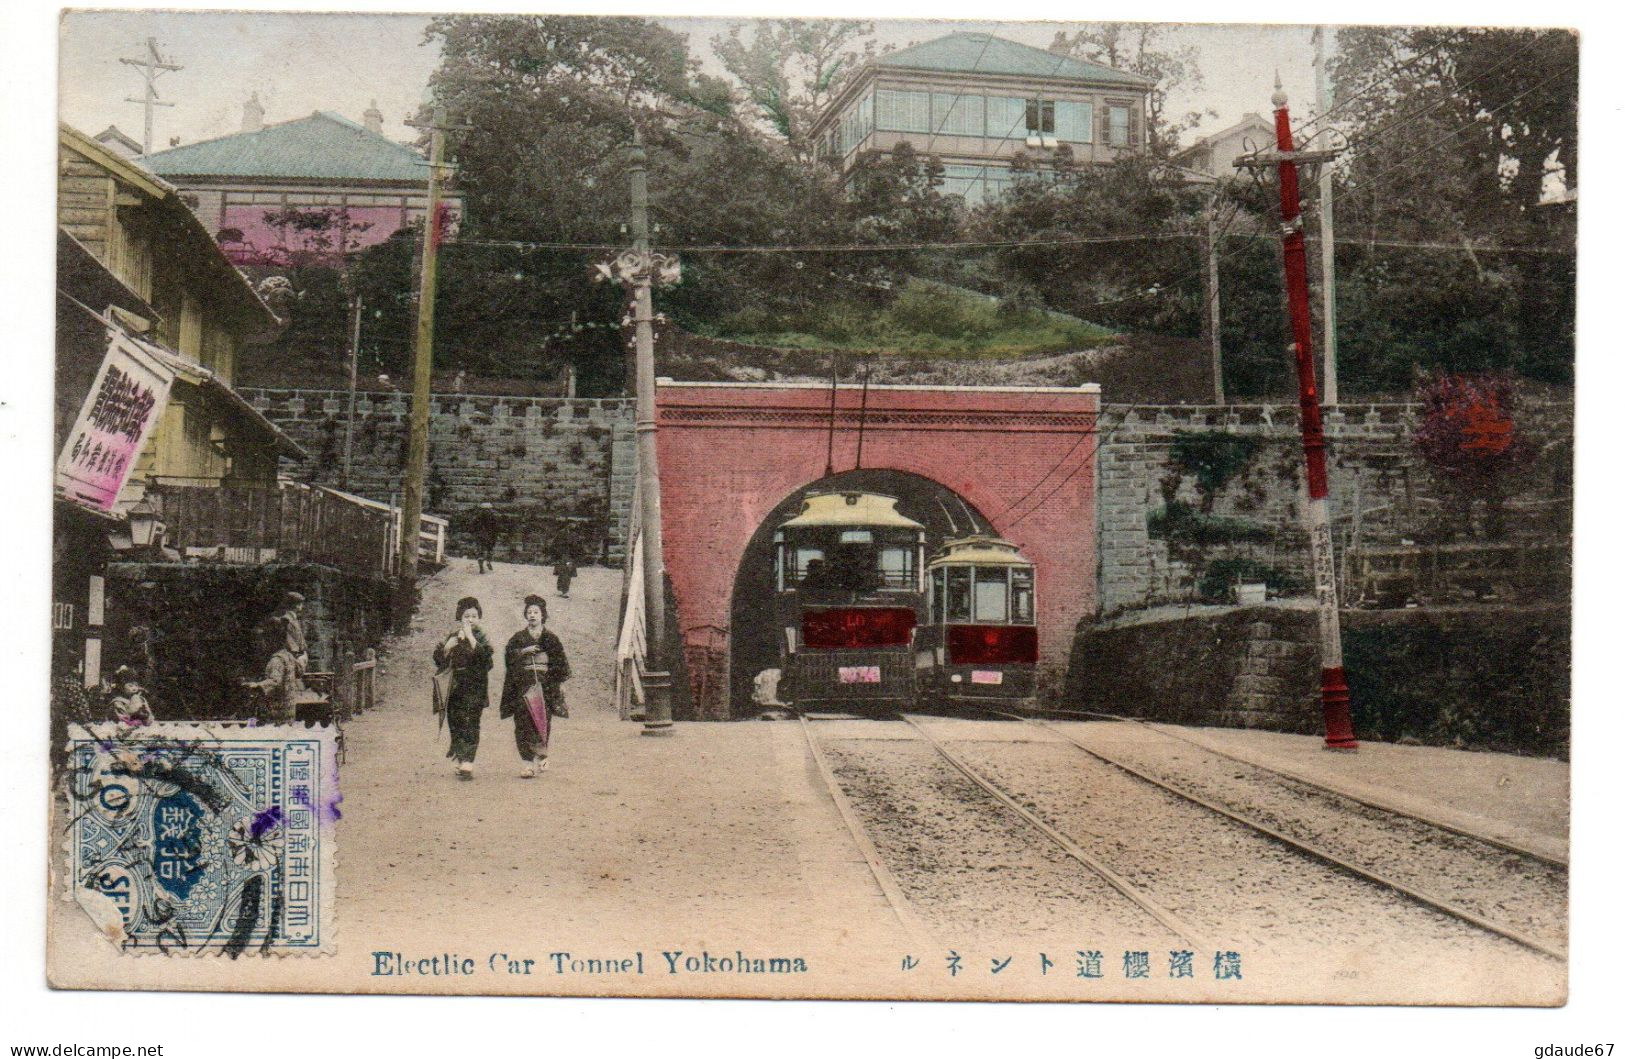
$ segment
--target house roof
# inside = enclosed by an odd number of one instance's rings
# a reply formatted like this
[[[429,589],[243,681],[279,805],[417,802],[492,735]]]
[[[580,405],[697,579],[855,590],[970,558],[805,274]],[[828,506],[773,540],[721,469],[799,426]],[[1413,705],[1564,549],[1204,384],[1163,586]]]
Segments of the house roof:
[[[152,153],[139,161],[153,172],[167,178],[212,177],[349,180],[424,183],[428,171],[424,161],[417,152],[332,112],[319,111],[303,118],[267,126],[256,132],[243,132]]]
[[[957,32],[881,56],[876,61],[880,67],[960,73],[1084,80],[1117,84],[1127,87],[1148,88],[1155,83],[1142,76],[1085,60],[1061,56],[1045,50],[982,33]]]
[[[92,138],[96,141],[110,147],[116,146],[121,148],[131,156],[138,155],[142,152],[142,144],[126,134],[115,125],[110,125]]]
[[[1269,135],[1273,144],[1274,124],[1255,112],[1249,112],[1238,122],[1221,130],[1198,137],[1192,144],[1176,153],[1175,158],[1194,152],[1215,142],[1240,134],[1252,131],[1259,131]]]

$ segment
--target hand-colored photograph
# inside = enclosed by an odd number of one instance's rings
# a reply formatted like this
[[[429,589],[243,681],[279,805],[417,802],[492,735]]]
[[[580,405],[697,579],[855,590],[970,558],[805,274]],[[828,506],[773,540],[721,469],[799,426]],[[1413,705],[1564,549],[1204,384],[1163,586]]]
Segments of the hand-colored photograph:
[[[59,19],[46,976],[56,990],[1555,1007],[1569,998],[1569,829],[1579,36],[1566,28],[103,10],[68,10]]]

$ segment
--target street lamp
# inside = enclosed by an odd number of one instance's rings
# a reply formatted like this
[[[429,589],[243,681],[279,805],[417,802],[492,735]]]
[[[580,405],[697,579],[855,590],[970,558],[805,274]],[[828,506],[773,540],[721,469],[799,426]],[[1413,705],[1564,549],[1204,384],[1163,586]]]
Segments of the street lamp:
[[[135,548],[144,549],[152,546],[160,526],[159,513],[149,500],[144,498],[129,509],[127,514],[132,544]]]

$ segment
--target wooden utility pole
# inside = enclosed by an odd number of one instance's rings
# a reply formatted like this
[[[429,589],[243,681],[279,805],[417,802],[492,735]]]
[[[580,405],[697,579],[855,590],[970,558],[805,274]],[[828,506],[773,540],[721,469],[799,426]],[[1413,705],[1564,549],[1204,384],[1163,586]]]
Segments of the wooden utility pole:
[[[353,293],[350,302],[350,334],[349,381],[344,450],[341,478],[341,487],[349,490],[352,464],[353,439],[358,379],[358,364],[363,303],[360,293]]]
[[[153,108],[158,106],[173,107],[173,102],[160,101],[155,87],[157,78],[163,73],[182,70],[182,66],[166,62],[159,53],[155,38],[149,37],[146,41],[147,56],[139,59],[120,58],[119,63],[138,68],[142,72],[145,84],[144,98],[126,97],[126,101],[143,105],[144,113],[143,156],[152,152],[153,127]]]
[[[444,138],[447,127],[444,107],[435,106],[430,124],[413,126],[431,130],[426,213],[420,275],[412,396],[407,460],[402,487],[403,509],[399,532],[400,579],[409,599],[415,587],[418,565],[431,396],[430,389],[433,359],[433,340],[438,246],[443,236],[441,211]]]
[[[1342,659],[1335,562],[1330,525],[1324,432],[1314,370],[1306,252],[1300,197],[1298,164],[1330,162],[1336,155],[1331,151],[1298,151],[1294,142],[1286,98],[1278,76],[1272,100],[1275,108],[1276,151],[1240,157],[1233,163],[1238,167],[1275,167],[1278,176],[1283,264],[1292,344],[1288,352],[1294,357],[1297,372],[1308,500],[1304,516],[1310,541],[1319,622],[1324,739],[1327,749],[1354,750],[1358,747],[1352,725],[1349,690]]]
[[[675,258],[651,252],[648,213],[647,158],[639,131],[634,127],[633,145],[629,155],[632,248],[610,262],[595,266],[600,278],[614,279],[631,288],[633,296],[639,515],[642,544],[646,658],[651,668],[644,671],[642,684],[645,692],[644,735],[667,735],[672,732],[671,677],[668,660],[660,490],[656,438],[655,378],[653,343],[652,287],[657,281],[667,285],[680,281],[680,266]]]
[[[1337,324],[1333,190],[1333,173],[1330,165],[1322,165],[1319,174],[1319,231],[1321,247],[1323,342],[1322,397],[1326,407],[1335,407],[1339,404],[1337,372]],[[1313,35],[1315,51],[1314,65],[1317,95],[1317,116],[1323,120],[1331,108],[1331,92],[1325,58],[1325,27],[1316,27]],[[1328,132],[1323,127],[1318,133]]]
[[[1216,217],[1219,191],[1216,187],[1208,203],[1205,219],[1206,282],[1207,326],[1209,332],[1211,368],[1213,380],[1213,397],[1215,405],[1222,405],[1226,402],[1222,373],[1222,360],[1218,255]]]

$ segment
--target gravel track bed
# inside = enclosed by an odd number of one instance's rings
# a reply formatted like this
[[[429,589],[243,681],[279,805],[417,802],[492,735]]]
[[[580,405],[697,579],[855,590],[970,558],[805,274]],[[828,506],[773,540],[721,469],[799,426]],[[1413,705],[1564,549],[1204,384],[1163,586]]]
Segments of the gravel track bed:
[[[1073,732],[1083,742],[1178,787],[1364,867],[1458,905],[1489,920],[1561,946],[1566,936],[1568,871],[1428,824],[1413,818],[1375,808],[1153,732]]]
[[[926,743],[919,740],[829,739],[815,735],[853,809],[904,893],[931,931],[947,945],[982,939],[1004,941],[1020,937],[1063,936],[1083,946],[1123,939],[1137,943],[1179,945],[1170,932],[1085,866],[1075,861],[950,766]]]
[[[953,740],[947,744],[971,765],[1062,832],[1214,940],[1284,954],[1315,956],[1329,947],[1380,951],[1393,960],[1447,965],[1460,961],[1488,961],[1549,975],[1551,960],[1295,852],[1251,830],[1084,755],[1071,745]]]

